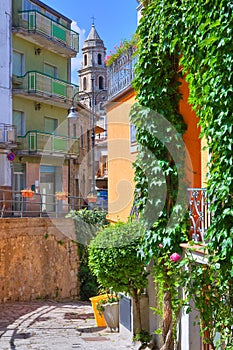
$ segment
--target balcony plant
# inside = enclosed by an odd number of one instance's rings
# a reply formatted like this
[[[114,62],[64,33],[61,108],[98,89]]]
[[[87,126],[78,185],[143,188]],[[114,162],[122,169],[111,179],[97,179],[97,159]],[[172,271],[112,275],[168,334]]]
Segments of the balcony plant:
[[[130,40],[128,40],[124,39],[120,44],[120,46],[115,45],[114,48],[115,51],[110,51],[110,54],[106,56],[104,61],[106,65],[107,66],[111,66],[114,61],[116,61],[119,56],[131,48],[136,49],[137,45],[137,37],[135,33]]]
[[[67,193],[62,191],[59,191],[55,193],[56,199],[59,200],[66,200],[66,199],[68,195]]]
[[[94,194],[91,193],[87,195],[87,197],[88,203],[95,203],[97,200],[97,196],[98,195]]]
[[[22,190],[21,191],[22,197],[27,198],[32,198],[34,194],[34,193],[35,192],[30,189],[24,189]]]

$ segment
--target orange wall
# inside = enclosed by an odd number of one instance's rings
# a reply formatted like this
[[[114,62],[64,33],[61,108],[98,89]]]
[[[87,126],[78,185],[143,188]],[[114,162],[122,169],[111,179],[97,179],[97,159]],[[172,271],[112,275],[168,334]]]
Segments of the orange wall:
[[[186,162],[186,171],[188,182],[188,187],[201,187],[201,141],[199,137],[200,131],[200,127],[196,124],[198,124],[198,119],[195,114],[191,107],[188,103],[189,90],[187,82],[184,80],[181,81],[180,91],[183,97],[180,103],[180,112],[183,116],[184,120],[188,127],[186,132],[183,137],[191,162],[192,163]]]
[[[128,100],[122,99],[120,102],[112,103],[108,111],[108,200],[109,204],[108,209],[108,218],[113,221],[127,221],[133,204],[134,194],[134,170],[132,164],[136,158],[136,154],[131,152],[130,147],[130,131],[129,114],[131,106],[135,101],[133,96],[129,96]]]

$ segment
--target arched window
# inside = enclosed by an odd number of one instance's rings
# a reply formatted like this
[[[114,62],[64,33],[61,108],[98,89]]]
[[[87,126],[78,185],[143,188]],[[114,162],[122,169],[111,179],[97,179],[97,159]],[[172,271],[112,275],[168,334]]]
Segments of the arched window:
[[[101,65],[102,65],[102,55],[100,54],[98,54],[98,64]]]
[[[87,55],[85,53],[84,58],[84,64],[86,67],[87,63]]]
[[[86,90],[87,88],[87,80],[85,76],[83,79],[83,90]]]
[[[104,89],[104,79],[101,75],[99,78],[99,89]]]

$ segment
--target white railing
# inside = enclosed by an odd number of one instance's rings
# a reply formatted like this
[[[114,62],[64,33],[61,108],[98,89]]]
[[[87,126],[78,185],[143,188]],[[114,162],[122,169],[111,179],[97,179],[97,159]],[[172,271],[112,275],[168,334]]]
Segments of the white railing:
[[[123,53],[109,66],[107,71],[108,79],[108,98],[110,99],[121,92],[122,91],[130,86],[134,77],[134,67],[138,56],[134,56],[134,52],[133,48],[132,48],[127,50],[127,51]]]
[[[9,144],[16,143],[16,127],[13,125],[2,123],[0,123],[0,143]]]

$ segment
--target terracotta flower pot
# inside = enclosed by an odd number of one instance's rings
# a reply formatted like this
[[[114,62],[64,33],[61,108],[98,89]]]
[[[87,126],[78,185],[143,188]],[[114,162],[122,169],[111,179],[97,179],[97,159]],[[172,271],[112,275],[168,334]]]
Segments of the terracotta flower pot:
[[[97,201],[97,197],[95,196],[88,196],[87,198],[89,203],[95,203]]]
[[[27,198],[32,198],[34,194],[34,191],[33,191],[29,189],[24,189],[26,190],[21,190],[22,197]]]

